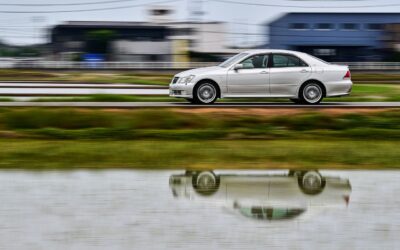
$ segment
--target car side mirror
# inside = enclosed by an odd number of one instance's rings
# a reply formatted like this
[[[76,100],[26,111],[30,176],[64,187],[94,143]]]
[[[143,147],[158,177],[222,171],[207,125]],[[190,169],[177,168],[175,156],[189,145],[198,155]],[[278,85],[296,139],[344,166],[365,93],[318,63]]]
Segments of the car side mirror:
[[[234,70],[244,69],[242,68],[244,68],[243,64],[237,64],[234,66]]]

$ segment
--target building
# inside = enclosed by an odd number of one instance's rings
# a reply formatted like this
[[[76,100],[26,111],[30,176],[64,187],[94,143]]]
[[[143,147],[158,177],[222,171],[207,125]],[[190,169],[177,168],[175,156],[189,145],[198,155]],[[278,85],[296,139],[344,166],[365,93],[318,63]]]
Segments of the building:
[[[387,48],[392,51],[400,52],[400,23],[396,23],[398,24],[390,24],[385,27],[386,35],[387,33],[386,39],[387,37],[386,42]]]
[[[95,53],[103,54],[100,52],[92,51],[93,47],[91,43],[91,32],[100,31],[106,31],[110,32],[109,43],[104,50],[103,53],[107,52],[111,57],[103,59],[113,60],[113,57],[119,57],[118,53],[121,53],[128,57],[134,53],[132,60],[145,60],[149,61],[156,60],[170,60],[169,56],[171,53],[167,39],[170,31],[166,26],[154,25],[146,23],[132,22],[96,22],[86,21],[84,22],[69,22],[55,26],[51,31],[51,42],[53,50],[53,55],[58,59],[63,60],[70,59],[72,55],[81,54]],[[137,44],[138,48],[132,52],[125,50],[118,50],[121,46],[121,44],[125,45],[130,41],[129,47],[135,47],[134,44]],[[164,48],[164,50],[154,49],[160,47]],[[112,51],[116,48],[115,55]]]
[[[56,60],[72,60],[78,56],[82,56],[93,59],[119,61],[148,61],[171,62],[186,62],[190,60],[190,56],[196,55],[199,60],[210,58],[210,55],[216,57],[237,52],[226,48],[225,27],[225,23],[221,22],[187,21],[172,21],[175,16],[173,10],[166,6],[151,6],[148,11],[149,15],[149,22],[97,22],[91,21],[69,22],[55,26],[51,31],[51,41],[53,48],[53,54]],[[94,32],[97,37],[93,39]]]
[[[281,17],[266,25],[266,29],[269,35],[269,47],[276,49],[288,49],[301,51],[312,54],[328,61],[381,61],[388,57],[387,34],[387,25],[400,23],[400,13],[313,13],[288,13]]]

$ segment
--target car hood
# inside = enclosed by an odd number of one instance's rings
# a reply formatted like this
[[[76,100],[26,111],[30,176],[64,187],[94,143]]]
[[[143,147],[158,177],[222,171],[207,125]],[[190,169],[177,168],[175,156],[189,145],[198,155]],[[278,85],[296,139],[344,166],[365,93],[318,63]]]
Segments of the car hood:
[[[205,67],[188,70],[181,72],[176,75],[178,77],[185,77],[191,75],[197,75],[195,76],[205,73],[209,74],[213,72],[213,71],[217,71],[222,69],[224,69],[218,66],[213,66],[211,67]]]

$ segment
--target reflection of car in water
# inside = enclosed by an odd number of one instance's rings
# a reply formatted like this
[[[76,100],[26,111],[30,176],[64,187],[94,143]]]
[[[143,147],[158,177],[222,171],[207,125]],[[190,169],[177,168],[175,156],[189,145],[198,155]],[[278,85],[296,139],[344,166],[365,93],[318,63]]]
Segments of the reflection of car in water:
[[[256,175],[241,175],[225,174],[217,175],[211,171],[188,171],[184,174],[180,175],[172,175],[170,178],[170,185],[172,192],[175,197],[185,197],[191,200],[200,200],[209,201],[222,204],[232,208],[237,212],[247,217],[268,220],[278,220],[294,218],[313,208],[340,206],[346,206],[349,201],[349,196],[351,192],[351,186],[349,180],[336,177],[323,176],[317,171],[289,171],[289,174],[274,175],[270,174]]]

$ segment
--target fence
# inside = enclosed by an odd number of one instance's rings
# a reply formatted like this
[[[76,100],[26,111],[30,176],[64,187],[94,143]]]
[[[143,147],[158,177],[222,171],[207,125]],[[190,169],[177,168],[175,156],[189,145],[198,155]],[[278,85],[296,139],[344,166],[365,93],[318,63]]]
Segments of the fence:
[[[12,68],[35,69],[64,69],[87,70],[122,70],[126,69],[139,70],[181,70],[201,67],[214,66],[218,64],[214,62],[82,62],[60,61],[30,60],[0,60],[0,68]],[[352,71],[400,71],[400,62],[338,62],[334,64],[348,65]]]

